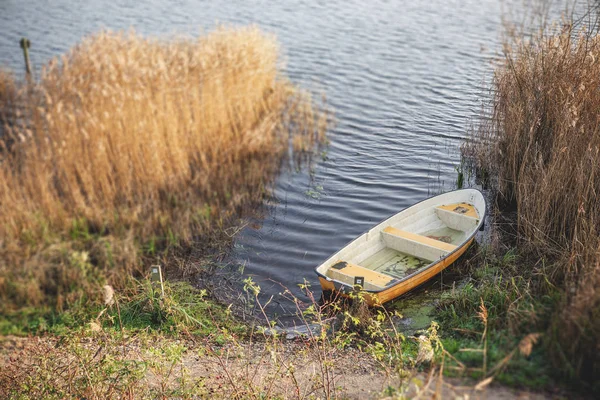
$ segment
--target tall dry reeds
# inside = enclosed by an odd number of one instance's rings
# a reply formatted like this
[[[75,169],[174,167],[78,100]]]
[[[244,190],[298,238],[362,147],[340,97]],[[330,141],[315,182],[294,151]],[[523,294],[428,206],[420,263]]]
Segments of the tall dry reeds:
[[[521,39],[505,46],[505,59],[495,76],[492,120],[479,131],[480,143],[489,143],[478,148],[479,165],[484,171],[497,179],[497,187],[501,196],[516,207],[520,247],[541,261],[526,267],[535,269],[532,276],[555,287],[562,295],[563,301],[554,312],[554,319],[549,330],[549,347],[559,367],[588,380],[596,379],[600,374],[600,243],[600,35],[584,30],[574,32],[572,25],[564,24],[561,31],[549,35],[548,30],[527,40]]]
[[[306,150],[323,138],[324,120],[307,94],[296,89],[281,73],[278,44],[274,38],[252,27],[239,29],[219,29],[201,38],[165,41],[144,38],[134,33],[103,32],[85,39],[67,54],[45,66],[38,83],[19,87],[17,103],[22,105],[20,120],[5,121],[4,148],[0,155],[0,283],[0,296],[5,304],[40,304],[57,294],[61,287],[46,288],[43,282],[66,280],[65,273],[43,271],[43,261],[30,262],[41,248],[49,248],[75,236],[94,236],[119,238],[97,247],[114,249],[117,242],[129,241],[127,252],[131,253],[150,242],[150,247],[184,243],[193,237],[208,234],[245,206],[259,200],[289,149]],[[137,262],[114,262],[114,255],[103,250],[101,255],[92,254],[91,264],[104,260],[113,266],[110,272],[117,275]],[[0,110],[9,108],[9,89],[16,86],[3,77],[0,81]],[[24,292],[16,282],[27,280]]]
[[[10,73],[1,69],[0,70],[0,138],[6,137],[17,119],[16,111],[17,89],[14,79]],[[4,140],[5,141],[0,141],[0,145],[6,146],[8,141]]]

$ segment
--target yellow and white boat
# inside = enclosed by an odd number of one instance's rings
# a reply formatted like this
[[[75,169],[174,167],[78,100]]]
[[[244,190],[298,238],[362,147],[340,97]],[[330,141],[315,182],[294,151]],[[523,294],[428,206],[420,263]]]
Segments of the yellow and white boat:
[[[485,200],[481,192],[475,189],[461,189],[436,196],[420,202],[402,211],[377,225],[351,242],[316,268],[323,291],[336,291],[345,295],[359,285],[368,293],[366,297],[369,304],[382,304],[396,298],[430,279],[454,262],[462,255],[473,241],[477,231],[483,228],[486,205]]]

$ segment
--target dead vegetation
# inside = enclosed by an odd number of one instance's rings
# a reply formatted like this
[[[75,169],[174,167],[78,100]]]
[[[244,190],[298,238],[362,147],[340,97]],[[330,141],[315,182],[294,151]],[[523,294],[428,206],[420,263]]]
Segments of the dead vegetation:
[[[259,201],[282,161],[291,154],[299,158],[323,139],[326,117],[306,93],[296,88],[281,73],[277,40],[253,27],[237,29],[222,28],[197,39],[164,40],[144,38],[134,32],[124,33],[103,32],[86,38],[68,53],[44,66],[38,83],[15,83],[8,74],[0,74],[0,121],[3,125],[0,140],[0,297],[3,310],[52,304],[60,310],[84,299],[95,290],[81,290],[81,286],[101,287],[107,281],[119,287],[140,269],[139,255],[154,257],[165,249],[181,246],[198,237],[205,238],[225,229],[242,209]]]
[[[500,202],[516,209],[518,232],[518,249],[528,262],[520,267],[532,270],[520,271],[528,279],[527,288],[534,300],[549,302],[557,292],[560,300],[554,302],[544,341],[545,346],[558,368],[569,376],[594,384],[600,375],[600,361],[598,349],[600,345],[600,232],[600,55],[600,36],[594,28],[565,23],[561,26],[550,27],[529,38],[517,37],[505,45],[503,64],[496,72],[493,84],[493,102],[492,117],[478,130],[476,148],[466,148],[476,158],[480,175],[495,183]],[[535,318],[524,322],[539,326],[539,320]],[[548,312],[540,306],[539,313]]]

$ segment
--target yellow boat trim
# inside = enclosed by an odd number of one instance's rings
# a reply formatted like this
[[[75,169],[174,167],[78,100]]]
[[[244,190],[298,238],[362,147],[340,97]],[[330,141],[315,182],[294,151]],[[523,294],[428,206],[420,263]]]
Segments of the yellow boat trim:
[[[468,203],[460,202],[462,203],[456,203],[435,207],[441,209],[463,215],[475,218],[479,218],[476,208],[472,205]]]
[[[456,250],[457,246],[444,242],[410,232],[405,231],[389,226],[384,229],[384,232],[400,237],[414,241],[436,248],[450,252]]]

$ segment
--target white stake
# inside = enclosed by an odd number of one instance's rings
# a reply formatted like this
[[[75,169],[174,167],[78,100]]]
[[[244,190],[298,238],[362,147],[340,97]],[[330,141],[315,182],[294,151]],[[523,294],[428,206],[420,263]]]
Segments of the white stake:
[[[164,297],[164,288],[162,272],[160,265],[155,265],[151,266],[151,282],[159,282],[160,284],[162,297]]]

